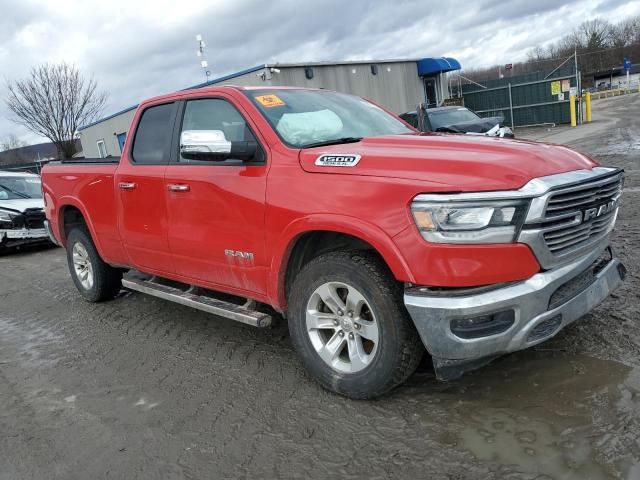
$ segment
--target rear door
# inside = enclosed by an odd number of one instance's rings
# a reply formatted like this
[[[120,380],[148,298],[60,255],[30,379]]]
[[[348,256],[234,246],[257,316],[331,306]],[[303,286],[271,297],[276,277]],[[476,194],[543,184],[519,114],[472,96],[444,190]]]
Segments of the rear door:
[[[141,114],[132,141],[126,143],[127,154],[123,159],[116,173],[115,183],[120,206],[119,230],[127,253],[133,266],[141,270],[155,273],[174,272],[168,242],[167,232],[168,218],[166,203],[165,171],[170,158],[172,133],[178,105],[174,102],[148,106]]]
[[[264,215],[267,166],[265,149],[259,146],[259,153],[250,161],[231,159],[220,161],[199,161],[182,158],[176,144],[175,161],[168,166],[166,173],[166,190],[169,221],[169,243],[177,273],[189,279],[220,289],[240,293],[245,292],[264,293],[265,278]],[[229,141],[257,141],[259,145],[264,145],[255,133],[256,129],[248,123],[248,118],[227,97],[192,99],[184,102],[175,138],[184,130],[221,130]]]

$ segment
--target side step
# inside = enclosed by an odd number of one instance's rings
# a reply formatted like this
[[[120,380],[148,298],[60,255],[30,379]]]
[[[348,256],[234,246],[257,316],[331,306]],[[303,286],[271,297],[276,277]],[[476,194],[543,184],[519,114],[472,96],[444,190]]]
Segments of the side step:
[[[243,306],[201,295],[199,295],[173,287],[157,283],[150,280],[135,278],[122,278],[122,284],[125,288],[147,294],[210,313],[216,315],[243,323],[258,327],[267,327],[271,325],[271,315],[254,310]]]

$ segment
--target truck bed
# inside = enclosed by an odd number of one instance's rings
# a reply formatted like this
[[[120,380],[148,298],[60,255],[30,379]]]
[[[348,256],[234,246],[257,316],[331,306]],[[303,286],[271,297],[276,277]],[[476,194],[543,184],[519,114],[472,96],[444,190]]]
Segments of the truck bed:
[[[48,163],[42,170],[42,187],[45,200],[45,212],[56,238],[62,239],[64,232],[64,211],[58,211],[59,205],[68,205],[65,209],[78,209],[84,218],[91,218],[92,237],[105,259],[119,264],[123,259],[120,254],[122,250],[118,229],[117,201],[115,183],[115,174],[118,167],[119,157],[95,159],[74,159]]]

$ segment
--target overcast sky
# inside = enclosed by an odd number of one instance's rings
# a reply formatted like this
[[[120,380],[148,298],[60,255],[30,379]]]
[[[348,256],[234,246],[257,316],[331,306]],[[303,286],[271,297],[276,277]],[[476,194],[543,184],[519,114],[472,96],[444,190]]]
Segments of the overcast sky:
[[[110,95],[105,115],[134,104],[147,97],[183,88],[204,81],[197,56],[195,34],[202,33],[207,45],[206,52],[213,78],[263,63],[451,56],[467,68],[524,60],[530,47],[555,41],[585,20],[597,17],[616,22],[628,16],[640,14],[640,1],[600,0],[565,1],[561,0],[438,0],[327,0],[323,1],[301,0],[102,0],[0,0],[0,70],[5,78],[0,85],[0,141],[12,132],[31,144],[41,140],[21,127],[9,122],[5,104],[7,80],[24,77],[32,66],[40,63],[65,61],[75,63],[84,73],[96,76],[101,88]]]

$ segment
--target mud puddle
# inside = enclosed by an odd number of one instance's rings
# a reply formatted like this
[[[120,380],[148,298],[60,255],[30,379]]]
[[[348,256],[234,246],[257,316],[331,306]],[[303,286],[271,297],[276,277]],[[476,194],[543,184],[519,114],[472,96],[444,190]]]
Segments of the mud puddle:
[[[640,479],[640,369],[634,369],[620,363],[583,356],[549,356],[548,352],[525,351],[504,358],[436,394],[438,404],[448,410],[449,425],[441,437],[445,445],[467,451],[477,459],[494,465],[501,478],[526,479],[574,479],[578,480],[616,478]]]

